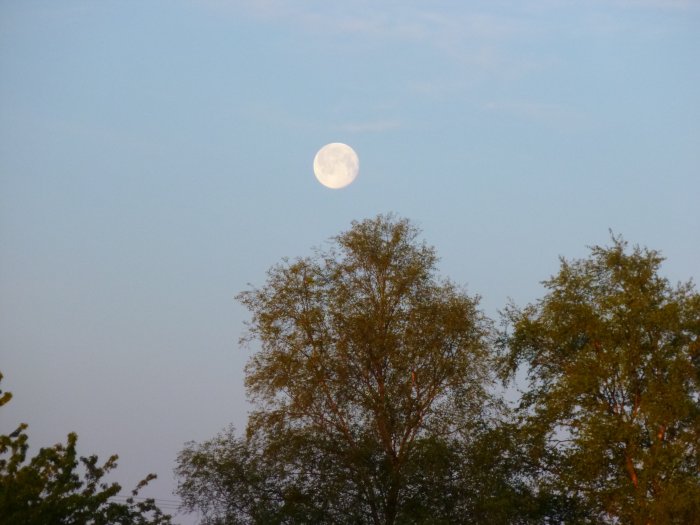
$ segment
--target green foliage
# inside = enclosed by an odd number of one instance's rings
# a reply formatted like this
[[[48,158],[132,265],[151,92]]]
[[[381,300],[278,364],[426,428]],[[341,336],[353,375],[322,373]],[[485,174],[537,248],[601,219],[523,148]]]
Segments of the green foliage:
[[[324,470],[323,465],[312,463],[313,459],[295,443],[285,443],[288,449],[265,454],[256,440],[236,437],[235,430],[231,427],[213,439],[201,444],[189,443],[179,456],[176,472],[180,479],[178,491],[186,508],[195,509],[202,515],[201,523],[206,525],[255,523],[262,524],[301,523],[331,523],[331,514],[315,503],[322,498],[327,486],[321,484],[315,488],[309,485],[301,471],[305,472],[315,467]],[[293,458],[286,454],[291,450],[302,452]]]
[[[281,439],[268,447],[254,438],[239,437],[231,427],[213,439],[200,444],[189,443],[178,458],[179,493],[185,507],[199,511],[203,525],[322,523],[331,524],[351,524],[372,523],[372,517],[357,501],[362,496],[352,484],[353,476],[347,460],[309,440],[319,438],[308,434],[304,439],[297,433],[294,439]],[[557,502],[545,495],[537,495],[532,492],[525,462],[527,458],[520,452],[517,431],[508,426],[474,429],[474,436],[451,439],[428,437],[418,440],[411,460],[403,471],[402,501],[396,515],[396,524],[540,524],[545,516],[560,516]],[[365,457],[367,470],[379,476],[382,469],[381,456],[368,450]]]
[[[334,463],[335,489],[344,505],[339,515],[358,508],[367,522],[394,523],[405,495],[405,470],[416,457],[417,444],[426,436],[447,436],[480,412],[487,397],[484,388],[488,379],[487,324],[477,308],[477,302],[451,283],[435,278],[435,250],[415,241],[419,232],[406,221],[382,217],[353,224],[351,229],[335,238],[335,246],[325,253],[273,267],[264,287],[239,294],[240,301],[253,313],[249,336],[262,344],[247,368],[247,389],[260,408],[251,418],[248,433],[261,433],[272,443],[282,436],[286,440],[300,439],[318,455]]]
[[[491,324],[478,310],[477,301],[454,284],[436,277],[434,249],[416,241],[418,231],[407,221],[382,216],[356,223],[316,255],[272,267],[264,286],[238,295],[253,315],[245,341],[257,346],[247,368],[247,388],[256,405],[244,437],[230,430],[203,444],[189,443],[178,459],[179,493],[187,509],[201,511],[205,524],[422,524],[504,524],[567,523],[700,524],[700,297],[689,283],[673,287],[658,274],[662,259],[656,252],[627,245],[616,237],[610,247],[593,247],[589,259],[561,262],[560,272],[545,283],[548,292],[540,301],[524,308],[508,307],[505,313],[508,328],[499,340],[500,360],[494,360]],[[506,382],[522,372],[529,381],[518,408],[511,412],[489,392],[494,371]]]
[[[592,514],[586,521],[635,523],[696,523],[700,514],[700,404],[700,298],[690,283],[673,287],[657,273],[663,258],[656,252],[636,247],[629,253],[623,240],[614,237],[612,247],[593,247],[589,259],[570,262],[563,259],[559,273],[545,283],[548,293],[542,300],[523,309],[509,308],[506,315],[512,327],[504,355],[505,373],[512,376],[523,363],[531,379],[522,406],[526,428],[537,445],[532,447],[544,470],[540,480],[556,492],[584,503]]]
[[[353,224],[350,230],[335,237],[332,247],[313,256],[273,266],[263,287],[240,293],[239,298],[253,315],[245,341],[261,345],[247,366],[247,389],[259,408],[251,414],[246,438],[237,438],[230,432],[202,445],[190,444],[179,457],[180,495],[188,508],[203,511],[209,523],[469,523],[472,500],[494,497],[460,486],[467,481],[460,458],[484,420],[496,409],[487,391],[490,381],[491,357],[488,344],[490,324],[477,308],[477,301],[454,284],[437,278],[435,250],[417,241],[418,231],[407,221],[382,216]],[[502,479],[504,490],[511,490],[508,482]],[[484,464],[471,469],[474,475]]]
[[[0,516],[4,525],[44,525],[48,524],[93,525],[168,525],[171,517],[163,514],[151,498],[137,502],[133,499],[138,495],[139,490],[156,476],[152,474],[141,481],[124,504],[110,500],[122,490],[119,484],[103,482],[103,478],[117,466],[117,456],[113,455],[104,464],[100,464],[97,456],[79,457],[76,450],[77,434],[69,433],[66,443],[40,449],[37,455],[27,461],[28,439],[26,432],[27,425],[23,423],[10,435],[0,435]],[[12,398],[8,392],[0,397],[0,407]]]

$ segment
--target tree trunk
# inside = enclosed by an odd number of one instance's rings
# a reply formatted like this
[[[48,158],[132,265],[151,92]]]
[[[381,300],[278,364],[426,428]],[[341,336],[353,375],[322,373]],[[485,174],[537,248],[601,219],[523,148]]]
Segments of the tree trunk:
[[[398,501],[399,485],[397,481],[393,480],[389,489],[386,506],[386,510],[385,525],[394,525],[398,511]]]
[[[635,470],[631,456],[625,452],[626,469],[631,480],[636,490],[638,487],[638,477]]]

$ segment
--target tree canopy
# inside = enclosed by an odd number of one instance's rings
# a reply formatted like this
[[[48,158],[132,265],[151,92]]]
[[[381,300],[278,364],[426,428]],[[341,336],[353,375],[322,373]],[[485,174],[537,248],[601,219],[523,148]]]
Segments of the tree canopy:
[[[582,499],[591,512],[590,521],[633,523],[698,523],[700,508],[700,297],[690,282],[674,287],[658,274],[662,259],[656,251],[634,247],[630,252],[624,240],[615,237],[611,247],[592,247],[590,258],[573,261],[562,260],[559,273],[545,283],[549,293],[538,302],[521,309],[511,307],[506,314],[512,326],[505,354],[508,372],[513,375],[520,364],[525,364],[530,380],[521,407],[527,416],[525,427],[541,439],[543,465],[548,475],[541,478],[556,490]]]
[[[204,525],[300,523],[443,524],[627,523],[643,525],[700,523],[700,297],[691,282],[673,286],[659,274],[663,258],[655,251],[629,245],[615,236],[610,246],[594,246],[586,259],[561,261],[559,272],[544,283],[547,291],[540,300],[521,308],[511,304],[503,312],[504,329],[498,332],[463,288],[437,275],[435,250],[418,239],[419,231],[407,220],[380,216],[356,223],[310,257],[284,261],[269,270],[266,282],[237,296],[252,314],[243,342],[254,350],[246,369],[248,393],[255,404],[244,436],[229,428],[206,443],[189,443],[177,458],[178,492],[186,509],[201,511]],[[493,380],[498,373],[506,386],[515,383],[522,391],[516,401],[497,394]]]
[[[188,442],[177,458],[178,493],[184,510],[200,512],[202,525],[267,524],[497,524],[700,524],[700,296],[691,282],[673,285],[659,273],[663,259],[655,250],[633,246],[614,235],[610,246],[593,246],[587,258],[561,261],[559,271],[545,282],[544,297],[524,307],[509,304],[502,314],[502,331],[479,310],[479,298],[437,273],[437,252],[419,238],[420,231],[407,220],[383,215],[357,222],[310,256],[281,262],[270,269],[263,285],[243,291],[237,297],[252,315],[241,343],[253,350],[246,368],[246,388],[254,405],[244,435],[230,427],[205,443]],[[151,499],[138,498],[139,491],[156,476],[148,475],[123,502],[115,499],[122,487],[104,479],[118,465],[116,454],[101,463],[96,455],[78,456],[76,433],[30,457],[26,423],[0,437],[0,522],[12,525],[169,525],[171,521]],[[509,399],[496,389],[496,378],[521,390],[518,400]],[[0,408],[13,396],[0,392]]]
[[[229,432],[202,446],[192,444],[179,458],[180,494],[190,507],[202,509],[202,489],[212,486],[198,468],[205,464],[219,472],[221,463],[234,458],[232,470],[266,472],[267,476],[244,478],[249,487],[261,483],[256,492],[270,498],[264,505],[266,512],[283,509],[290,516],[292,506],[313,522],[391,524],[420,522],[421,511],[430,508],[434,522],[452,523],[458,504],[441,491],[460,469],[446,458],[456,455],[466,436],[474,437],[493,403],[486,391],[490,381],[489,323],[478,308],[478,301],[452,282],[437,277],[435,250],[418,240],[418,230],[406,220],[381,216],[360,222],[334,238],[331,247],[312,256],[282,263],[270,269],[265,286],[240,293],[239,298],[253,315],[245,341],[259,345],[247,367],[247,389],[258,408],[250,415],[246,441],[239,441]],[[207,506],[212,518],[230,522],[267,522],[252,507],[240,508],[245,496],[237,497],[239,506]],[[430,506],[421,500],[434,498]]]
[[[137,485],[125,502],[116,501],[112,498],[121,492],[120,484],[104,482],[104,477],[117,466],[118,456],[114,455],[102,464],[96,455],[79,457],[77,451],[77,434],[69,433],[66,443],[40,449],[35,456],[27,458],[28,446],[27,424],[22,423],[10,435],[0,435],[0,517],[3,525],[170,525],[170,516],[162,513],[153,499],[136,499],[140,490],[156,477],[152,473]],[[0,406],[9,402],[12,396],[9,392],[0,393]]]

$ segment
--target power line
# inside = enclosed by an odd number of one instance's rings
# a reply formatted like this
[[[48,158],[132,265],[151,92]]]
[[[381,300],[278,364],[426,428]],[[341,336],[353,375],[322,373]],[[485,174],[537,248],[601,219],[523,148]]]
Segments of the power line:
[[[161,510],[175,511],[179,511],[181,506],[182,501],[169,499],[150,497],[120,495],[116,495],[109,498],[111,500],[118,503],[125,503],[129,500],[136,502],[142,502],[150,500],[154,502]]]
[[[112,498],[116,498],[129,499],[144,501],[145,500],[152,500],[169,503],[177,504],[181,504],[180,500],[169,499],[153,497],[133,496],[122,495],[118,494],[119,495],[112,496]]]

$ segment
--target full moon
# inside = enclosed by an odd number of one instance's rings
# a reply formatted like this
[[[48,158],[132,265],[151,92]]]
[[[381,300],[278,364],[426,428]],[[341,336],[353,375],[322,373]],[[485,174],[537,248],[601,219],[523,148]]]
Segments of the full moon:
[[[316,177],[320,183],[329,188],[334,189],[340,189],[352,183],[357,176],[359,169],[359,160],[357,155],[351,147],[342,143],[330,143],[321,148],[317,153],[313,162],[313,169]]]

